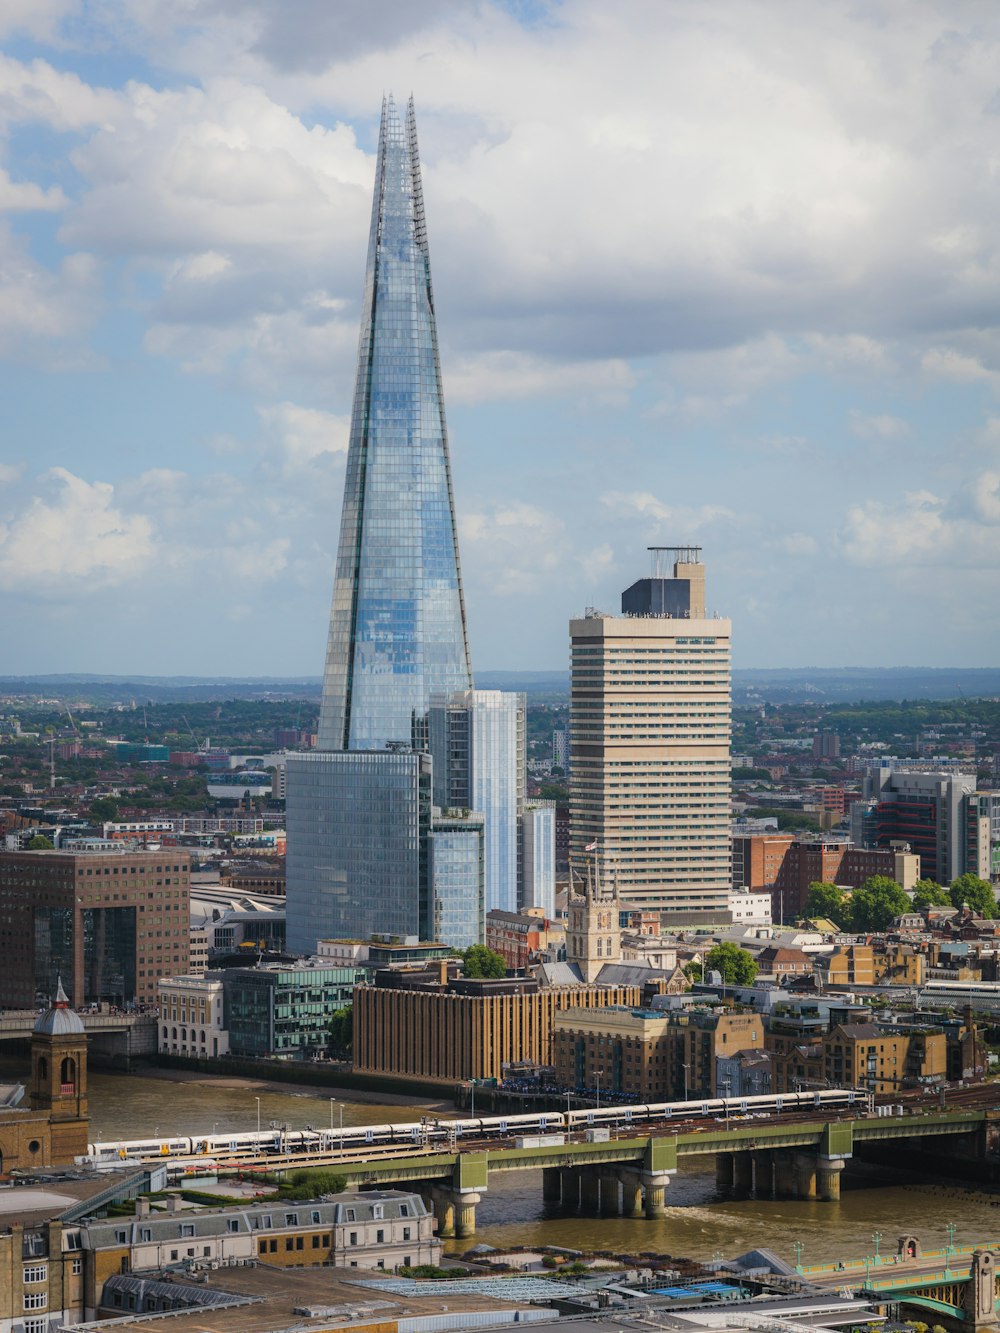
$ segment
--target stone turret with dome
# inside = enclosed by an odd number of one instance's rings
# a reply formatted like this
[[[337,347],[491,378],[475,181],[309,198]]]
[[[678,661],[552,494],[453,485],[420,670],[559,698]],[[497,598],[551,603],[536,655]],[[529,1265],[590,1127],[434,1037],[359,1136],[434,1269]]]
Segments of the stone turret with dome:
[[[34,1033],[39,1035],[54,1036],[79,1036],[85,1033],[84,1025],[80,1017],[72,1008],[63,987],[61,977],[57,978],[57,991],[50,1008],[40,1015],[34,1026]]]

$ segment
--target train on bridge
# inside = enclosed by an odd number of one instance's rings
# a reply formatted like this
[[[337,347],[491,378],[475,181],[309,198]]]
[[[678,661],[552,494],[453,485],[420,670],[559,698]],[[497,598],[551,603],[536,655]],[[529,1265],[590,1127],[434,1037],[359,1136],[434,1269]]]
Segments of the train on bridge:
[[[115,1165],[119,1162],[169,1158],[211,1157],[214,1161],[238,1161],[257,1155],[330,1154],[371,1148],[378,1151],[406,1146],[447,1150],[493,1141],[540,1135],[568,1135],[602,1129],[626,1132],[668,1121],[721,1120],[813,1113],[872,1112],[872,1095],[865,1090],[840,1088],[748,1097],[700,1099],[667,1103],[549,1111],[491,1117],[426,1120],[396,1124],[346,1126],[335,1130],[307,1128],[293,1131],[279,1125],[257,1132],[219,1134],[89,1143],[87,1159],[97,1165]]]

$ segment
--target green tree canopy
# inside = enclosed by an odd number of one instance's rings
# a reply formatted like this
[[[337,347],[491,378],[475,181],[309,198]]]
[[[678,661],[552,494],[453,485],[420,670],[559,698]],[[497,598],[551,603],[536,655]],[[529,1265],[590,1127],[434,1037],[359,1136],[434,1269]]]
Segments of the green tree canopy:
[[[38,834],[31,838],[27,845],[27,850],[54,850],[54,844],[48,837]]]
[[[851,928],[857,930],[868,930],[880,932],[886,930],[893,919],[908,911],[911,905],[908,897],[896,881],[886,876],[872,876],[867,879],[860,888],[851,895]]]
[[[111,822],[117,820],[120,810],[119,802],[114,798],[108,796],[97,798],[91,803],[89,813],[91,818],[100,822]]]
[[[749,952],[730,942],[723,942],[713,947],[705,957],[705,974],[715,970],[721,974],[725,983],[731,985],[751,985],[756,977],[758,969],[757,963]]]
[[[997,915],[997,902],[991,883],[976,876],[967,873],[953,881],[950,888],[950,900],[953,906],[960,908],[966,904],[975,914],[992,919]]]
[[[462,951],[463,973],[466,978],[502,978],[506,975],[507,967],[503,956],[482,944],[474,944]]]
[[[827,918],[843,929],[849,925],[851,914],[850,900],[839,886],[829,882],[815,881],[810,883],[805,906],[805,916],[812,918]]]
[[[922,878],[915,881],[912,902],[915,909],[922,910],[928,907],[944,907],[952,905],[950,896],[947,890],[930,878]]]
[[[331,1017],[329,1025],[329,1044],[332,1051],[343,1058],[351,1058],[353,1042],[353,1006],[345,1006],[334,1011]]]

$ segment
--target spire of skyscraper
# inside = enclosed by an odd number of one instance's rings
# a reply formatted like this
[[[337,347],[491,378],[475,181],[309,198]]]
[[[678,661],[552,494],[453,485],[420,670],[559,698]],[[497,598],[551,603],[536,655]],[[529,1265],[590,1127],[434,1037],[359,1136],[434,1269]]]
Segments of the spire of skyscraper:
[[[472,686],[413,103],[408,103],[404,126],[390,96],[383,103],[350,441],[318,737],[319,750],[378,750],[393,742],[422,744],[422,729],[431,696]]]

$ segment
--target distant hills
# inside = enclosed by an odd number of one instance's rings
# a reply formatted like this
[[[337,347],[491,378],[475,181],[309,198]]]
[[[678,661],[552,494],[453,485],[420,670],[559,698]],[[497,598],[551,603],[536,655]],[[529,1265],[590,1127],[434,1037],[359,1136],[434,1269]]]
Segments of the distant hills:
[[[734,701],[738,706],[759,701],[774,703],[838,702],[929,699],[938,700],[1000,696],[1000,668],[853,667],[755,668],[734,670]],[[85,700],[104,705],[133,700],[159,702],[207,701],[223,699],[318,699],[321,688],[320,677],[128,676],[69,673],[0,678],[0,694]],[[552,702],[565,701],[569,690],[568,671],[481,671],[475,681],[480,688],[522,691],[539,700],[551,695]]]

